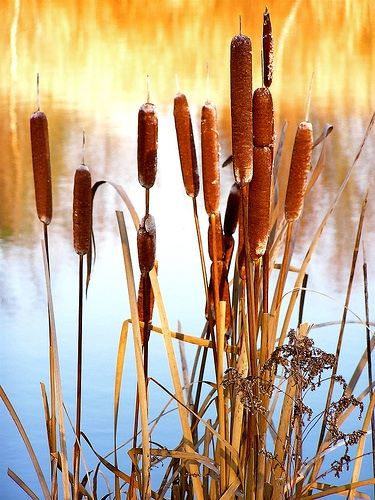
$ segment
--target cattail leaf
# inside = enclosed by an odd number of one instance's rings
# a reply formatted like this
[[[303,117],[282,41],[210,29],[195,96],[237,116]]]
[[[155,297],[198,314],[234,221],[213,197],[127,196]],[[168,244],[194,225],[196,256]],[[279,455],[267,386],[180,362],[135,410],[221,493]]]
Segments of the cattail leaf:
[[[201,124],[201,137],[202,159],[202,169],[203,185],[205,208],[208,215],[218,213],[220,202],[220,182],[219,159],[219,149],[217,125],[217,116],[215,107],[212,103],[208,102],[202,107]]]
[[[181,168],[185,189],[188,196],[195,198],[199,192],[199,177],[196,153],[193,131],[190,113],[187,100],[185,94],[179,93],[175,96],[174,103],[174,114],[175,124],[180,160]]]
[[[138,168],[138,178],[139,182],[144,188],[149,189],[152,187],[155,181],[157,170],[157,156],[158,134],[158,121],[154,104],[146,103],[140,107],[138,115],[138,146],[137,150]]]
[[[13,420],[22,439],[26,447],[32,462],[45,498],[48,499],[50,498],[50,493],[45,479],[41,468],[36,456],[35,452],[33,448],[26,432],[14,408],[2,387],[0,385],[0,397],[3,401],[4,404]]]
[[[244,35],[237,35],[231,40],[230,57],[230,76],[231,98],[232,143],[233,166],[235,181],[241,186],[251,181],[253,164],[252,147],[253,128],[252,117],[252,47],[250,38]]]
[[[30,119],[30,132],[32,156],[32,161],[34,180],[35,194],[37,213],[40,221],[47,225],[51,222],[52,216],[52,188],[51,177],[50,156],[48,126],[48,122],[45,114],[40,111],[33,113]]]
[[[312,124],[305,121],[299,124],[297,130],[292,155],[285,201],[285,217],[288,222],[292,222],[298,219],[302,212],[306,188],[307,188],[307,178],[311,165],[311,159],[313,140]]]
[[[73,235],[74,249],[78,255],[84,255],[88,253],[90,246],[90,242],[92,226],[92,207],[91,184],[91,177],[90,172],[86,165],[82,165],[76,169],[74,180],[73,201]]]

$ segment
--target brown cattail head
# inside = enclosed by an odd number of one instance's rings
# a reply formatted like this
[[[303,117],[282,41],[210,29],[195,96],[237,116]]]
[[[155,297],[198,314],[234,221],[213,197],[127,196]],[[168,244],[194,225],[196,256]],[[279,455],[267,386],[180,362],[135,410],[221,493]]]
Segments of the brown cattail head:
[[[254,165],[253,178],[249,186],[249,213],[248,217],[249,227],[249,238],[250,256],[253,261],[257,260],[265,253],[270,230],[271,187],[272,165],[272,150],[268,147],[254,147]]]
[[[216,246],[216,260],[222,260],[224,252],[223,245],[223,237],[221,220],[220,213],[213,215],[209,218],[208,239],[208,248],[210,260],[213,262],[214,260],[214,243]]]
[[[226,331],[231,327],[232,319],[232,315],[230,299],[230,295],[229,284],[227,279],[228,271],[227,267],[225,265],[224,261],[218,261],[216,265],[217,265],[218,277],[218,285],[219,301],[226,301],[225,327]],[[209,301],[209,305],[206,304],[206,316],[208,320],[208,307],[210,311],[212,319],[216,322],[215,308],[214,289],[214,264],[211,264],[210,273],[211,273],[209,287],[208,291]]]
[[[150,189],[154,185],[157,169],[157,155],[158,133],[158,121],[154,105],[150,103],[146,103],[140,107],[138,115],[138,146],[137,150],[138,166],[138,179],[140,184],[146,189]]]
[[[313,141],[312,123],[303,121],[298,126],[295,138],[290,167],[285,203],[285,217],[287,222],[293,222],[299,218],[303,209],[304,197],[307,185],[307,177],[310,169]]]
[[[174,115],[176,132],[180,159],[183,181],[187,195],[194,198],[199,194],[199,177],[196,152],[190,113],[186,97],[183,93],[179,93],[175,96],[174,103]]]
[[[140,270],[142,274],[146,274],[153,268],[155,260],[156,246],[156,232],[155,221],[153,215],[147,214],[141,221],[137,234],[137,239],[138,257]]]
[[[251,181],[253,165],[252,142],[253,133],[252,112],[252,47],[250,38],[244,35],[236,35],[231,42],[230,68],[231,104],[232,136],[232,143],[233,165],[235,181],[241,186]]]
[[[43,112],[37,111],[31,115],[30,122],[30,131],[32,155],[32,160],[34,180],[37,213],[40,221],[47,225],[51,222],[52,216],[52,195],[51,176],[48,125],[47,118]]]
[[[90,243],[92,226],[92,206],[91,183],[91,177],[90,172],[87,166],[82,164],[79,168],[76,169],[74,180],[73,201],[73,233],[74,249],[78,255],[84,255],[88,253],[90,247]]]
[[[273,77],[273,61],[274,51],[272,29],[269,13],[267,7],[263,15],[263,78],[263,82],[266,87],[270,87]]]
[[[202,109],[201,122],[201,137],[202,159],[202,169],[203,185],[205,208],[208,215],[219,212],[220,198],[220,182],[219,159],[219,150],[216,108],[212,103],[206,102]]]
[[[234,247],[234,239],[232,235],[230,235],[224,234],[223,239],[224,254],[224,258],[223,258],[226,268],[229,270],[232,258]]]
[[[141,274],[138,292],[137,304],[139,320],[145,324],[140,326],[141,338],[142,346],[148,341],[150,333],[150,326],[152,319],[154,304],[154,296],[149,275],[147,274]]]
[[[253,97],[253,142],[255,147],[260,147],[265,146],[272,147],[274,140],[274,119],[272,95],[266,87],[262,87],[255,90]]]
[[[225,213],[224,224],[224,235],[232,235],[236,230],[239,218],[240,196],[240,189],[236,183],[232,185],[232,186],[228,196],[226,209]]]

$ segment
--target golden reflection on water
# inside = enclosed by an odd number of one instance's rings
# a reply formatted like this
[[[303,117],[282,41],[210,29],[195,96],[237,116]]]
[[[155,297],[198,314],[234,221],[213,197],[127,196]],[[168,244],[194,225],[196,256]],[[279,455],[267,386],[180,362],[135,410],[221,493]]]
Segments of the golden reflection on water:
[[[161,114],[171,113],[171,103],[176,90],[175,75],[178,74],[181,90],[186,92],[194,109],[198,111],[208,94],[218,105],[223,156],[230,153],[229,110],[229,41],[239,28],[238,15],[242,15],[242,30],[253,39],[254,87],[260,85],[260,40],[264,5],[260,2],[207,0],[203,2],[194,0],[138,1],[55,0],[50,2],[39,0],[1,2],[0,13],[3,19],[3,29],[0,35],[1,57],[0,97],[2,166],[0,170],[0,238],[30,230],[30,218],[35,216],[30,167],[29,116],[36,106],[36,72],[41,74],[41,105],[49,119],[55,183],[67,182],[74,166],[66,159],[79,161],[80,136],[82,125],[95,137],[103,137],[91,148],[103,161],[101,175],[109,171],[120,141],[130,145],[130,152],[134,154],[136,111],[146,97],[146,74],[151,75],[151,98],[157,105]],[[336,129],[330,141],[331,170],[322,176],[325,187],[335,190],[354,154],[375,104],[375,87],[373,77],[375,66],[375,3],[371,0],[283,0],[267,2],[271,15],[276,48],[275,75],[272,87],[279,130],[285,118],[290,122],[286,149],[290,151],[295,125],[304,115],[308,85],[314,71],[311,117],[318,128],[328,121],[333,122]],[[359,178],[356,187],[348,189],[343,209],[349,210],[358,199],[364,179]],[[206,63],[209,63],[209,86],[206,81]],[[337,217],[337,231],[343,218]]]

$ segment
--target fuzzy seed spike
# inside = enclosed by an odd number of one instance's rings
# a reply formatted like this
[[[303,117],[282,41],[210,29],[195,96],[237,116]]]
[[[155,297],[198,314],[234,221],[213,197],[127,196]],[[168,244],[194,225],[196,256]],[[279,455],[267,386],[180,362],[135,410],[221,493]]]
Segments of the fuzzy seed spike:
[[[219,213],[220,195],[220,182],[219,159],[219,150],[217,126],[217,118],[215,106],[208,101],[202,108],[201,123],[201,136],[202,158],[202,169],[203,185],[205,208],[208,215]]]
[[[252,144],[253,131],[252,114],[252,47],[250,38],[244,35],[237,35],[231,40],[230,57],[230,76],[231,98],[232,141],[233,165],[235,180],[241,187],[251,181],[253,165]]]
[[[52,188],[51,177],[50,156],[48,126],[48,122],[45,114],[39,110],[32,114],[30,120],[30,132],[32,156],[32,162],[34,179],[35,195],[38,218],[46,225],[50,224],[52,217]]]
[[[250,256],[253,261],[257,260],[265,253],[270,230],[271,189],[272,161],[272,152],[270,148],[266,147],[254,147],[254,165],[253,178],[249,186],[249,214],[248,218],[249,226],[249,236]]]
[[[196,153],[193,131],[190,113],[187,100],[185,94],[179,93],[175,96],[174,103],[174,115],[176,132],[183,180],[187,195],[195,199],[199,192],[199,177]]]
[[[302,121],[298,126],[295,138],[290,167],[285,203],[285,217],[287,222],[293,222],[299,218],[303,209],[304,197],[307,185],[307,177],[310,169],[313,141],[313,132],[311,122]]]
[[[240,190],[237,184],[235,182],[231,188],[228,196],[227,203],[224,220],[224,235],[233,235],[236,230],[238,223],[239,218],[240,198]]]
[[[208,235],[208,246],[209,256],[212,262],[214,261],[214,255],[213,251],[214,239],[215,238],[217,254],[217,260],[222,260],[224,254],[223,243],[223,236],[221,220],[220,213],[214,215],[215,221],[215,234],[214,234],[212,221],[210,216],[209,222]]]
[[[86,165],[81,165],[76,170],[74,179],[73,202],[73,235],[74,249],[78,255],[84,255],[88,253],[90,245],[92,221],[92,207],[91,184],[91,177],[89,169]]]
[[[253,97],[253,142],[255,147],[272,146],[274,141],[274,117],[272,96],[267,87],[255,89]]]
[[[262,63],[263,71],[263,82],[264,86],[268,88],[272,84],[273,74],[273,68],[274,46],[272,31],[272,27],[269,12],[266,7],[263,17],[263,45],[262,55],[263,65]]]
[[[157,169],[157,156],[158,134],[158,121],[154,104],[150,103],[145,103],[140,107],[138,115],[138,145],[137,149],[138,169],[138,178],[139,182],[144,188],[149,189],[154,185]]]
[[[150,214],[147,214],[141,221],[137,234],[137,239],[138,257],[141,274],[146,274],[150,272],[153,267],[155,262],[156,246],[156,229],[154,217]]]

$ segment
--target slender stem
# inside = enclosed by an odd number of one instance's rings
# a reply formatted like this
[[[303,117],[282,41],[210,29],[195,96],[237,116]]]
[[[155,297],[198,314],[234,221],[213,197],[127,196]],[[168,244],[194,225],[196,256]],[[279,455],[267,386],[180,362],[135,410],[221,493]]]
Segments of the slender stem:
[[[206,298],[207,305],[209,302],[208,285],[208,281],[206,267],[202,240],[199,220],[198,215],[197,205],[196,198],[192,198],[193,202],[193,206],[194,218],[198,243],[200,257],[204,287]]]
[[[150,195],[150,191],[151,190],[147,189],[145,191],[145,215],[147,216],[149,213],[149,205]]]
[[[305,303],[306,290],[308,279],[308,274],[306,273],[303,278],[301,294],[300,301],[299,314],[298,321],[298,325],[299,327],[302,323],[303,319],[304,303]]]
[[[367,266],[364,243],[363,246],[363,260],[364,258],[363,267],[364,293],[365,310],[366,322],[366,341],[367,359],[368,375],[369,395],[371,400],[374,391],[372,385],[373,381],[372,366],[371,354],[370,323],[369,309],[368,298],[368,285]],[[373,475],[375,478],[375,415],[373,414],[371,418],[371,425],[372,455]],[[374,486],[374,499],[375,497],[375,484]]]
[[[50,454],[56,453],[57,449],[56,422],[56,405],[55,382],[55,374],[54,357],[52,341],[51,314],[49,306],[48,307],[49,345],[49,367],[50,389],[50,402],[51,412],[50,417],[49,438]],[[49,254],[48,231],[48,225],[43,223],[44,238],[44,242],[46,254],[47,268],[48,276],[50,276],[50,261]],[[53,485],[53,490],[52,492],[53,498],[57,498],[57,471],[53,460],[51,460],[51,481]]]
[[[75,434],[76,438],[74,448],[74,489],[73,496],[74,500],[78,500],[79,486],[80,454],[80,443],[81,421],[81,404],[82,382],[82,361],[83,317],[83,255],[79,255],[79,289],[78,312],[78,328],[77,351],[77,377],[76,400],[76,425]]]

